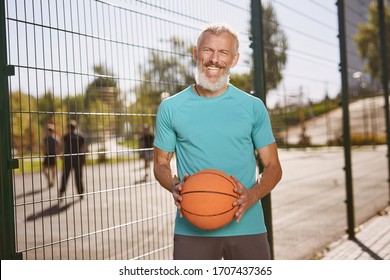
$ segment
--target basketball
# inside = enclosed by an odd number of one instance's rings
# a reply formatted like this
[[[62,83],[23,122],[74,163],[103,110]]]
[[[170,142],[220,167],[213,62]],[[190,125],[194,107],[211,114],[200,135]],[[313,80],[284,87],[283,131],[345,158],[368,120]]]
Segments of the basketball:
[[[233,202],[238,199],[239,195],[233,191],[236,185],[236,184],[228,175],[223,172],[216,170],[207,169],[197,172],[192,175],[183,183],[183,187],[181,193],[182,198],[181,205],[182,212],[189,222],[198,227],[207,230],[212,230],[224,227],[233,220],[235,214],[239,206],[233,207]]]

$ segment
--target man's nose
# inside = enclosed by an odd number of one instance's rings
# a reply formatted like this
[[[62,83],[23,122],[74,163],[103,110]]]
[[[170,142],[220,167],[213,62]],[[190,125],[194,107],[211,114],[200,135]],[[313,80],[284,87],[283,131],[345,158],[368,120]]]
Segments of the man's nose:
[[[218,63],[219,59],[219,55],[217,51],[216,51],[212,52],[212,53],[209,58],[209,61],[214,63],[214,64]]]

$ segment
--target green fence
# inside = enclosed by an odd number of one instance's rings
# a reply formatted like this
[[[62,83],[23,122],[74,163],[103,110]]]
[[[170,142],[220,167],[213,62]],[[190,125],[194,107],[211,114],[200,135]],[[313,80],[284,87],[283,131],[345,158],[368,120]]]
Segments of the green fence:
[[[151,158],[152,147],[144,132],[154,135],[156,111],[161,100],[176,93],[193,82],[193,67],[191,49],[199,31],[208,22],[226,22],[238,31],[241,43],[239,64],[232,71],[231,82],[256,95],[252,71],[262,67],[260,60],[253,61],[252,49],[263,49],[265,86],[268,92],[266,99],[278,144],[285,177],[271,194],[273,250],[275,259],[305,259],[317,257],[329,243],[341,237],[348,229],[348,214],[346,204],[346,185],[345,151],[352,150],[353,205],[356,228],[389,204],[386,120],[382,83],[368,75],[364,67],[368,60],[360,58],[356,40],[359,26],[369,21],[369,1],[345,1],[345,14],[349,88],[351,145],[344,147],[341,88],[338,8],[333,1],[302,1],[298,4],[283,0],[257,1],[204,0],[196,1],[141,1],[5,0],[0,24],[4,36],[0,51],[2,57],[1,98],[2,111],[0,128],[2,212],[1,258],[51,259],[172,259],[174,208],[170,195],[154,179]],[[75,174],[70,175],[65,193],[61,196],[60,191],[63,173],[63,156],[67,155],[59,141],[53,179],[47,179],[44,166],[47,127],[52,125],[59,140],[67,133],[70,119],[77,120],[78,132],[84,136],[86,163],[83,169],[84,194],[78,193]],[[263,4],[263,26],[256,26],[251,18],[253,4]],[[252,34],[262,34],[264,44],[253,39]]]

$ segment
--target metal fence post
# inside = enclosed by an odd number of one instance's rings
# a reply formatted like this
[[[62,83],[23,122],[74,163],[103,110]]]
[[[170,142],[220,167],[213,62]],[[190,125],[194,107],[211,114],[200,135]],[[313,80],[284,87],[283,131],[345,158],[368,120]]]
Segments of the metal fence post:
[[[389,137],[390,129],[390,122],[389,103],[388,70],[387,45],[386,47],[386,29],[384,11],[385,11],[384,2],[383,0],[378,0],[378,9],[379,19],[380,35],[382,70],[382,80],[383,90],[385,101],[385,107],[384,105],[385,113],[386,132],[387,140],[387,146],[388,172],[389,194],[389,206],[390,204],[390,135]]]
[[[0,10],[0,94],[0,136],[0,202],[1,212],[0,217],[1,221],[0,238],[0,253],[1,259],[20,259],[21,255],[14,254],[16,250],[13,202],[12,176],[11,169],[17,167],[17,161],[11,160],[10,129],[9,93],[8,86],[8,76],[14,75],[14,68],[7,64],[6,24],[5,5],[5,1],[1,1]]]
[[[253,75],[255,95],[261,99],[266,106],[266,89],[265,82],[264,59],[264,45],[262,33],[263,28],[262,15],[262,5],[261,0],[251,0],[251,20],[252,38],[252,42],[251,46],[253,49],[253,64],[254,62],[253,70],[254,74]],[[264,213],[265,223],[267,228],[269,245],[270,243],[271,259],[274,259],[273,233],[272,218],[271,194],[267,194],[262,200],[262,204]],[[258,163],[260,174],[263,170],[263,167],[261,161],[258,161]]]
[[[355,226],[354,207],[353,192],[352,171],[351,154],[350,131],[349,108],[349,97],[348,74],[347,52],[346,43],[345,18],[344,0],[337,0],[338,12],[339,37],[340,47],[340,67],[342,87],[343,130],[344,154],[345,164],[346,190],[347,217],[348,227],[347,232],[350,240],[355,237]]]

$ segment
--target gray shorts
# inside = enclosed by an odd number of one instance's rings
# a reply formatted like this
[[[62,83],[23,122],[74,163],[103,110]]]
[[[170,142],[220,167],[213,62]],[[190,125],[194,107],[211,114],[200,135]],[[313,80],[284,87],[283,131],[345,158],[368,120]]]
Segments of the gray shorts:
[[[173,260],[218,260],[222,259],[229,260],[270,260],[271,257],[269,243],[267,237],[267,233],[262,234],[248,235],[242,236],[220,237],[203,237],[187,236],[175,234],[174,237],[174,245]]]

